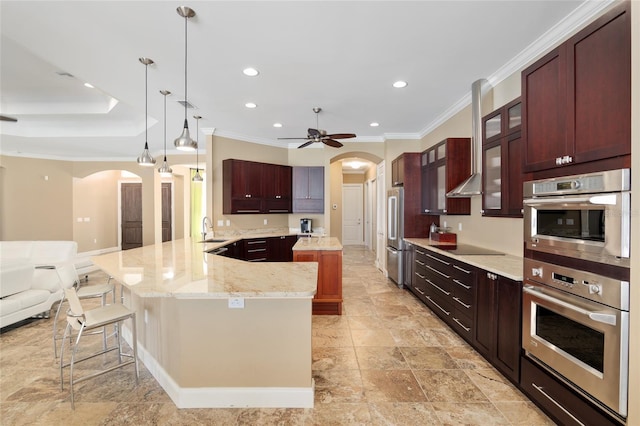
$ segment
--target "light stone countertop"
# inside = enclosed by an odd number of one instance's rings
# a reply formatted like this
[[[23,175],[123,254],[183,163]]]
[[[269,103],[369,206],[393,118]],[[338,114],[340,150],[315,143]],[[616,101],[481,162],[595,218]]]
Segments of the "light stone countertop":
[[[338,238],[334,237],[303,237],[305,236],[299,238],[295,245],[293,247],[293,251],[297,251],[312,250],[341,251],[343,247]]]
[[[93,263],[140,297],[213,298],[243,297],[250,298],[311,298],[316,293],[318,264],[314,262],[250,262],[209,254],[204,251],[217,248],[243,238],[254,238],[244,235],[218,243],[200,243],[189,238],[124,251],[120,251],[92,257]]]
[[[404,238],[407,242],[449,257],[496,274],[509,278],[516,281],[523,281],[523,258],[521,257],[506,254],[502,255],[456,255],[444,250],[442,250],[430,245],[432,241],[427,238]]]

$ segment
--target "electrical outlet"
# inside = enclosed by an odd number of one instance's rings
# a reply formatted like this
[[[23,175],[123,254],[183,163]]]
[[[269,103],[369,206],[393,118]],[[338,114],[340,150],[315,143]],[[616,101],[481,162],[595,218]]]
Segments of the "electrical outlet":
[[[443,221],[443,228],[446,228],[447,226],[447,222],[445,221]]]
[[[222,220],[218,220],[217,222],[217,226],[219,227],[223,227],[224,225],[224,221]]]
[[[458,223],[458,231],[462,231],[462,223]]]
[[[264,219],[264,225],[267,225],[268,224],[268,220],[266,219]]]
[[[148,322],[148,311],[146,308],[144,311],[144,323],[147,324]]]
[[[244,298],[229,298],[228,301],[228,307],[231,309],[243,309],[244,307]]]
[[[230,226],[230,220],[226,220],[226,226]]]

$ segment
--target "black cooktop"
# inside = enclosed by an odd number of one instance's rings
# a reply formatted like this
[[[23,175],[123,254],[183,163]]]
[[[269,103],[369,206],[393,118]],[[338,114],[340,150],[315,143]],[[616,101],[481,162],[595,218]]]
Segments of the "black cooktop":
[[[437,248],[448,252],[453,254],[460,255],[504,255],[504,253],[476,246],[465,244],[430,244]]]

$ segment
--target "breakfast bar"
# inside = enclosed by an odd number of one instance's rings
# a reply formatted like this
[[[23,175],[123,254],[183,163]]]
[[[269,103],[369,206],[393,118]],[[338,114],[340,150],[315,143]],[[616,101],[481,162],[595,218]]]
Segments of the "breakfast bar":
[[[318,263],[309,262],[253,263],[206,253],[222,245],[218,243],[199,243],[188,238],[94,257],[92,262],[123,285],[124,303],[136,311],[139,357],[179,408],[254,407],[313,407],[314,384],[311,371],[311,334],[312,302],[317,286]]]

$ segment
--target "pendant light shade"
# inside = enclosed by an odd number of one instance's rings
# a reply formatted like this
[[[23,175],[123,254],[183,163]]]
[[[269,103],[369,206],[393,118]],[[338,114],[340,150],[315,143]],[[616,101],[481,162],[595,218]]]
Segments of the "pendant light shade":
[[[198,156],[199,136],[199,121],[202,117],[198,115],[194,115],[194,119],[196,119],[196,123],[197,127],[196,134],[197,141],[196,150],[196,172],[192,179],[193,182],[202,182],[203,180],[202,176],[200,175],[199,168]]]
[[[147,114],[148,106],[148,65],[155,63],[151,58],[142,57],[138,59],[141,63],[145,65],[145,143],[143,151],[140,157],[137,158],[137,163],[141,166],[150,167],[155,165],[156,161],[150,154],[148,146],[148,112]]]
[[[166,152],[166,100],[167,96],[171,94],[171,92],[166,90],[161,90],[160,92],[164,97],[164,160],[161,166],[158,170],[159,174],[164,177],[172,177],[172,170],[167,161]]]
[[[195,16],[195,11],[187,6],[182,6],[177,8],[177,12],[185,21],[185,59],[184,63],[185,67],[185,80],[184,78],[185,92],[184,107],[185,113],[183,130],[180,136],[174,140],[174,145],[176,149],[188,151],[195,150],[197,147],[197,142],[193,140],[190,136],[187,117],[187,106],[188,104],[187,97],[187,27],[188,19]]]

